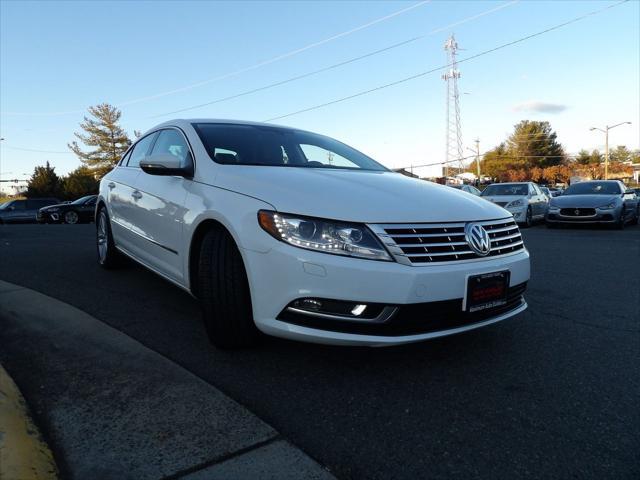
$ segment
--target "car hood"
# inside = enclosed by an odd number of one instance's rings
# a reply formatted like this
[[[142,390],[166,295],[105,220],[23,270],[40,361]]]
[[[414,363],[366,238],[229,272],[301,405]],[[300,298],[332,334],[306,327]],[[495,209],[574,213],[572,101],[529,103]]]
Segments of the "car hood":
[[[507,204],[513,201],[521,199],[523,200],[523,203],[526,203],[528,197],[520,195],[497,195],[493,196],[482,196],[482,198],[491,202],[495,203],[497,202]]]
[[[219,171],[214,182],[217,186],[257,198],[273,205],[278,211],[339,220],[373,223],[401,223],[487,220],[508,217],[508,212],[476,196],[427,181],[415,179],[393,172],[338,170],[314,168],[276,167],[262,166],[258,167],[225,165]]]
[[[62,204],[58,204],[50,205],[46,206],[39,209],[41,211],[46,211],[55,208],[60,208],[65,207],[69,204],[60,203]]]
[[[594,208],[606,205],[612,202],[620,199],[620,195],[608,195],[596,194],[594,195],[563,195],[558,197],[554,197],[552,201],[552,206],[561,208],[584,207],[589,207]]]

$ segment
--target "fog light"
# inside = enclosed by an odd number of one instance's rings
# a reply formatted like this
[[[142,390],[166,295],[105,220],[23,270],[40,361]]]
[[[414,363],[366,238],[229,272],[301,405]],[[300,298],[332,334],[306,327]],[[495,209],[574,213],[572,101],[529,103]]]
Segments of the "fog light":
[[[307,298],[303,299],[300,299],[293,302],[292,307],[312,311],[318,311],[322,310],[322,302],[318,300],[311,298]]]
[[[360,304],[358,305],[357,305],[351,310],[351,314],[355,316],[359,316],[364,312],[367,307],[367,305]]]

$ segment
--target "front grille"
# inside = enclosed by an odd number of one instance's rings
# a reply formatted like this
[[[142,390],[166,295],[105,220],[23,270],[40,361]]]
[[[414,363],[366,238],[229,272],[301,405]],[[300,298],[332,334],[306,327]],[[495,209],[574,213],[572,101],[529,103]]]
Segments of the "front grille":
[[[560,211],[563,216],[593,216],[597,213],[594,208],[564,208],[560,210]]]
[[[484,258],[472,251],[465,239],[464,231],[466,223],[450,223],[430,224],[426,223],[409,225],[399,224],[377,225],[371,226],[399,263],[417,265],[441,262],[466,260],[478,258]],[[520,250],[524,247],[520,232],[515,221],[511,219],[507,219],[478,222],[472,222],[481,224],[488,233],[491,240],[491,250],[488,257],[498,256]]]
[[[369,335],[388,336],[414,335],[449,330],[473,325],[511,312],[521,307],[524,303],[524,294],[527,284],[523,283],[509,288],[507,295],[507,304],[471,313],[462,310],[462,299],[457,299],[424,303],[400,305],[395,315],[387,321],[379,323],[371,322],[358,322],[338,320],[323,319],[283,310],[277,318],[283,321],[306,327],[336,332]]]

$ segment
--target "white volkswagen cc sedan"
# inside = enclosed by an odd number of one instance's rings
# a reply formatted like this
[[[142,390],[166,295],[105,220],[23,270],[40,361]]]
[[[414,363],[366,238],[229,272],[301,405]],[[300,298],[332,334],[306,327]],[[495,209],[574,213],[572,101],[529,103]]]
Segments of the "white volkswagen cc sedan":
[[[512,215],[502,208],[464,192],[392,172],[365,155],[331,138],[301,130],[257,123],[217,120],[175,120],[156,126],[133,144],[116,167],[102,179],[96,213],[98,263],[112,269],[126,255],[199,298],[209,339],[220,348],[252,345],[262,333],[293,339],[332,344],[381,346],[419,341],[485,326],[522,312],[527,305],[523,297],[530,271],[529,256]]]

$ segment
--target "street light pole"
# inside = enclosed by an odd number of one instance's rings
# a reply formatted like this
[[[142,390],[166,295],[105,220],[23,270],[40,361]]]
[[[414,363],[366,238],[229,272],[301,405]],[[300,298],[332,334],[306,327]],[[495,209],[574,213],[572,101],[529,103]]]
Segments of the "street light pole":
[[[628,124],[632,123],[628,121],[626,122],[622,122],[612,126],[607,125],[604,129],[596,127],[591,127],[590,130],[591,131],[597,130],[605,133],[605,171],[604,180],[608,180],[609,151],[609,130],[610,130],[621,125]]]
[[[478,138],[474,140],[474,142],[476,147],[475,150],[471,148],[467,147],[467,149],[475,153],[476,155],[476,162],[477,172],[478,186],[479,186],[481,181],[480,160],[479,140]]]

